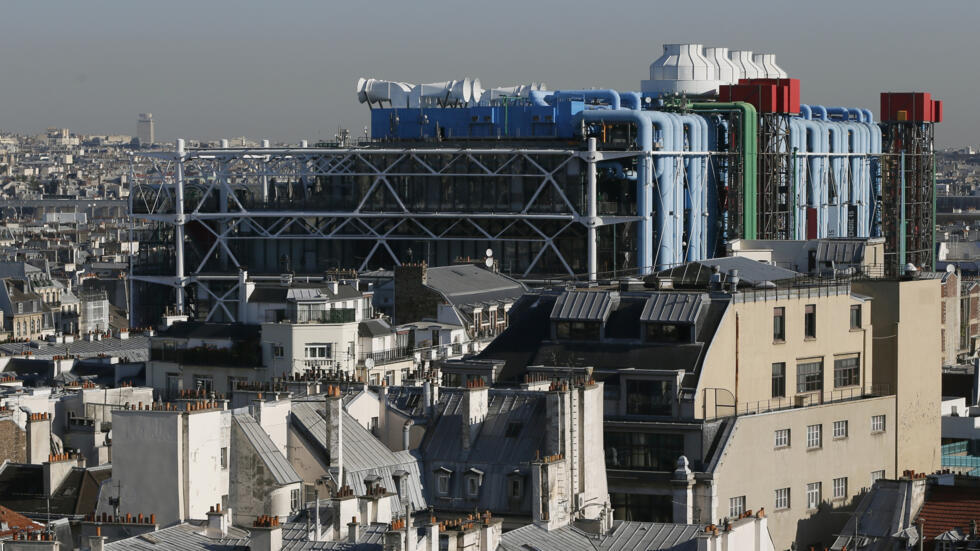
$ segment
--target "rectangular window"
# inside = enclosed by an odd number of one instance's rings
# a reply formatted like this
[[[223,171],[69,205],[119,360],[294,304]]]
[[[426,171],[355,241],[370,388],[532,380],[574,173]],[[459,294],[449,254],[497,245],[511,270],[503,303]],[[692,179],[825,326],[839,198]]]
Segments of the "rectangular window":
[[[672,386],[669,381],[659,380],[628,379],[626,383],[627,401],[627,414],[650,415],[668,416],[672,414],[673,406]]]
[[[220,463],[221,469],[228,469],[228,448],[223,446],[220,450]]]
[[[280,358],[284,357],[284,347],[280,344],[273,344],[273,356],[277,358]]]
[[[821,448],[822,444],[822,425],[819,424],[815,425],[811,425],[807,426],[807,449]]]
[[[305,347],[305,357],[312,359],[323,359],[332,358],[332,344],[328,343],[324,343],[322,344],[307,344]]]
[[[817,509],[821,502],[821,482],[807,483],[807,509]]]
[[[785,372],[785,362],[777,362],[772,364],[772,398],[778,398],[785,397],[785,385],[786,381]]]
[[[845,438],[848,436],[848,420],[839,420],[834,422],[833,427],[833,435],[834,439]]]
[[[775,307],[773,310],[773,340],[776,342],[785,342],[785,307]]]
[[[790,446],[790,429],[781,429],[775,431],[775,447],[777,448],[786,447]]]
[[[861,321],[862,315],[862,305],[850,305],[850,329],[855,330],[860,329],[862,325]]]
[[[298,511],[300,508],[300,489],[292,489],[290,496],[291,507],[291,511]]]
[[[871,473],[871,481],[872,487],[876,481],[880,480],[885,478],[885,470],[878,470]]]
[[[685,453],[684,446],[684,438],[682,434],[651,433],[635,432],[622,432],[609,430],[604,433],[604,439],[607,469],[627,469],[653,471],[666,471],[671,472],[675,469],[677,458]]]
[[[823,390],[823,364],[821,360],[798,363],[797,384],[797,393],[819,392]]]
[[[811,304],[805,306],[805,338],[816,338],[816,305]]]
[[[467,480],[468,480],[467,486],[468,492],[469,497],[477,497],[479,494],[479,486],[480,486],[478,477],[474,476],[470,476]]]
[[[843,499],[847,497],[847,477],[842,477],[833,479],[833,497],[836,499]]]
[[[745,496],[739,496],[737,497],[730,498],[730,511],[729,518],[737,518],[745,512],[746,498]]]
[[[860,380],[859,356],[834,359],[834,384],[835,388],[860,385]]]
[[[790,488],[781,488],[775,490],[775,509],[788,509],[790,506]]]
[[[196,390],[200,390],[210,394],[213,390],[213,376],[194,376],[194,386]]]
[[[442,495],[449,495],[449,489],[450,475],[445,473],[438,475],[438,492]]]
[[[511,478],[509,484],[509,489],[508,493],[510,498],[516,500],[522,498],[522,483],[521,479],[517,478]]]
[[[876,415],[872,416],[871,425],[871,430],[873,433],[884,432],[886,427],[885,415]]]

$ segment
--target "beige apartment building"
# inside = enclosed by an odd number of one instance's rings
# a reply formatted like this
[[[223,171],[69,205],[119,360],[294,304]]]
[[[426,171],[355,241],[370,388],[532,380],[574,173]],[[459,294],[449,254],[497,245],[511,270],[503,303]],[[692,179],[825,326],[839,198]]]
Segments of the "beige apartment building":
[[[617,520],[720,523],[750,510],[766,509],[776,550],[830,544],[829,536],[847,520],[838,512],[878,478],[893,477],[907,469],[930,473],[940,466],[939,389],[941,365],[939,279],[876,280],[816,279],[755,286],[737,284],[724,278],[711,289],[684,285],[683,279],[654,291],[640,288],[555,290],[529,296],[516,306],[512,326],[482,358],[501,361],[499,380],[505,381],[509,373],[553,376],[586,370],[605,383],[605,439],[609,491]],[[784,269],[760,263],[744,279],[767,281],[767,271]],[[526,342],[537,332],[541,340],[531,348]],[[536,327],[551,321],[548,333]]]

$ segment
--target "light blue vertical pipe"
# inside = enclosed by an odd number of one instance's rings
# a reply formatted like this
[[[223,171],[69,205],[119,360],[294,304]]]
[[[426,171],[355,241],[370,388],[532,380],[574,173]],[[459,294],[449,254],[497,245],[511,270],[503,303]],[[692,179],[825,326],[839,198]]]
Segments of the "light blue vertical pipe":
[[[703,200],[703,171],[701,167],[702,157],[689,155],[684,158],[687,178],[687,215],[684,221],[684,226],[688,239],[684,260],[688,262],[701,259],[703,240],[702,236]],[[705,150],[702,140],[702,134],[701,117],[696,115],[683,115],[681,119],[686,136],[688,152],[700,152]]]
[[[864,128],[862,123],[847,124],[847,129],[849,152],[853,155],[848,158],[848,164],[850,171],[847,189],[847,198],[848,210],[854,209],[856,218],[855,236],[860,236],[862,230],[861,195],[863,187],[862,158],[856,155],[864,151]]]
[[[805,160],[796,154],[804,151],[805,147],[800,144],[801,137],[806,135],[801,121],[806,119],[801,105],[801,113],[799,117],[790,117],[790,141],[789,162],[791,179],[789,183],[791,187],[789,191],[792,197],[791,203],[792,207],[793,223],[788,236],[791,240],[804,238],[801,230],[803,217],[805,213],[805,194],[801,192],[804,181],[800,170]]]
[[[658,239],[657,243],[650,243],[650,264],[654,264],[657,270],[664,269],[674,263],[675,247],[679,247],[679,237],[676,241],[671,210],[676,209],[675,198],[675,169],[674,158],[663,155],[654,156],[654,162],[656,167],[657,203],[655,210],[652,191],[646,194],[647,213],[654,212],[655,218],[646,239],[651,239],[653,226],[657,227]],[[659,132],[663,150],[672,151],[674,147],[682,147],[677,143],[682,141],[682,129],[675,123],[675,119],[671,114],[657,111],[640,111]]]
[[[708,188],[712,185],[709,170],[710,157],[706,155],[696,157],[698,166],[700,189],[700,200],[701,206],[699,218],[695,224],[699,230],[699,236],[696,242],[698,246],[698,260],[710,258],[708,254],[706,241],[708,233],[707,224],[707,212]],[[701,115],[693,115],[701,128],[700,140],[701,152],[705,153],[711,151],[708,144],[710,130],[707,119]]]
[[[682,263],[684,259],[683,241],[684,227],[684,200],[683,185],[684,173],[683,156],[672,156],[671,159],[673,172],[672,183],[673,187],[672,198],[672,208],[669,214],[669,228],[672,233],[673,245],[670,258],[667,262],[671,265],[676,265]],[[683,123],[680,115],[669,113],[675,122],[673,129],[673,151],[679,151],[684,149],[684,132]]]
[[[857,221],[857,236],[862,237],[870,237],[870,210],[869,206],[871,182],[871,175],[869,157],[871,150],[871,131],[867,122],[863,122],[858,125],[861,138],[861,150],[862,156],[858,157],[859,177],[860,186],[856,192],[855,201],[857,205],[856,211]]]
[[[817,215],[817,234],[818,238],[822,226],[821,205],[824,190],[823,165],[823,159],[817,154],[826,152],[827,140],[825,129],[822,122],[817,120],[808,120],[803,122],[806,133],[806,139],[807,167],[807,207],[816,209]],[[806,223],[803,230],[806,236]]]
[[[864,121],[863,122],[869,123],[873,123],[874,121],[874,117],[872,111],[868,109],[862,109],[862,113],[863,111],[865,115]]]
[[[824,218],[826,224],[823,236],[830,237],[837,237],[841,236],[840,228],[841,224],[841,209],[843,205],[842,196],[842,184],[844,180],[843,169],[843,157],[839,155],[834,155],[842,152],[844,131],[840,123],[829,121],[826,124],[829,135],[829,145],[828,154],[829,169],[834,177],[828,179],[823,198],[822,209],[827,209]],[[831,191],[833,191],[835,204],[831,204],[830,200]]]

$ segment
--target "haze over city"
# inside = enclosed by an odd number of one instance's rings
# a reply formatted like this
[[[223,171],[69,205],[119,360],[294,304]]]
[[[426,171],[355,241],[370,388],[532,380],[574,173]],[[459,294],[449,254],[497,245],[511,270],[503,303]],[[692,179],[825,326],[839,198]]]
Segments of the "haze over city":
[[[339,124],[359,135],[369,116],[352,91],[359,76],[418,82],[435,82],[471,76],[493,87],[542,80],[552,89],[599,86],[636,91],[663,43],[688,42],[772,52],[790,76],[802,79],[802,99],[832,105],[863,105],[877,112],[878,92],[927,90],[944,99],[952,116],[936,135],[937,147],[975,145],[980,111],[971,108],[980,79],[975,67],[978,8],[973,0],[862,2],[834,0],[811,5],[773,0],[686,2],[625,1],[583,5],[561,1],[470,3],[431,0],[371,3],[369,9],[357,2],[195,2],[182,0],[164,3],[114,2],[15,2],[5,5],[0,28],[2,95],[6,106],[0,113],[0,129],[33,134],[53,125],[85,133],[134,133],[136,112],[153,112],[159,139],[239,137],[293,142],[304,139],[332,138]]]

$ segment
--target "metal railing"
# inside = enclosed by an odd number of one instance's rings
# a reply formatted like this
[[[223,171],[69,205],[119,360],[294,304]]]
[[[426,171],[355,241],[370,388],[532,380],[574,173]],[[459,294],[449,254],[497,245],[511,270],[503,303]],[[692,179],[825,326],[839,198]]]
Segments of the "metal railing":
[[[957,467],[975,469],[980,469],[980,456],[952,455],[942,455],[941,464],[944,467]]]
[[[706,419],[716,419],[736,416],[757,414],[788,409],[809,407],[832,403],[885,396],[891,394],[889,384],[872,384],[869,388],[853,387],[839,390],[799,394],[786,398],[778,398],[733,404],[716,403],[711,406],[714,410],[714,417],[708,417],[706,411]]]
[[[961,441],[942,445],[941,448],[943,456],[954,455],[964,455],[968,453],[968,441]]]
[[[413,357],[413,350],[407,346],[401,346],[392,348],[368,353],[361,353],[358,357],[360,365],[370,358],[377,365],[397,362],[408,359]]]

